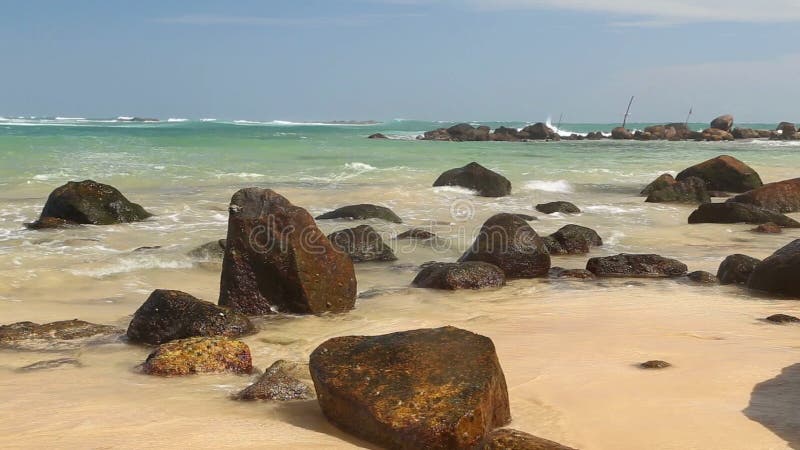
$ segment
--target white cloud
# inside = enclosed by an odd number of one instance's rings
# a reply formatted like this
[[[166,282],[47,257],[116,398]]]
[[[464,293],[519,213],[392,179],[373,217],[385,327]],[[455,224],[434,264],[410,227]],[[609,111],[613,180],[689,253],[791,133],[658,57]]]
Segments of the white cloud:
[[[624,20],[617,24],[640,26],[665,25],[698,22],[776,23],[783,22],[800,22],[800,0],[762,0],[758,1],[748,0],[463,0],[472,6],[482,9],[560,9],[592,13],[608,13]]]

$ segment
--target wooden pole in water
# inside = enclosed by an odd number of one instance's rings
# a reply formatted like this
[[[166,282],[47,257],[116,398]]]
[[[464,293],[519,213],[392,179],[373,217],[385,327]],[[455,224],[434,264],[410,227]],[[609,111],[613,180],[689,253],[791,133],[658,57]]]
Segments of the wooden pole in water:
[[[622,129],[626,127],[627,119],[628,118],[630,114],[630,110],[635,97],[636,96],[632,96],[629,102],[629,104],[626,111],[622,125]]]
[[[561,131],[561,126],[563,117],[563,113],[561,113],[559,119],[557,126],[557,130]]]
[[[688,129],[688,124],[691,116],[693,112],[693,107],[690,107],[690,109],[687,116],[685,123],[685,125]]]

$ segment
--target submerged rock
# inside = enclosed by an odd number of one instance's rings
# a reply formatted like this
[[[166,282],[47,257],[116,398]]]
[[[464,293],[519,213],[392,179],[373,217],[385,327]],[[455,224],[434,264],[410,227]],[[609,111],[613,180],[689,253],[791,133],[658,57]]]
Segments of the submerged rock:
[[[238,191],[231,200],[226,250],[222,271],[219,304],[250,315],[269,314],[277,311],[301,314],[315,314],[327,312],[344,312],[353,308],[357,291],[356,280],[352,261],[350,257],[336,250],[305,209],[296,206],[274,191],[249,188]]]
[[[583,269],[566,269],[559,267],[552,267],[549,272],[549,278],[561,279],[566,278],[572,279],[589,280],[593,280],[597,277],[591,272],[587,270]]]
[[[737,223],[760,224],[772,222],[782,227],[792,228],[796,228],[800,227],[800,223],[782,214],[744,203],[737,203],[728,202],[724,203],[708,203],[700,205],[698,209],[691,213],[688,219],[688,224],[715,223],[728,224]]]
[[[621,254],[613,256],[591,258],[587,263],[586,269],[600,277],[619,277],[652,278],[681,277],[687,273],[687,266],[679,261],[653,254]]]
[[[503,176],[486,168],[475,162],[472,162],[463,167],[449,170],[440,175],[434,183],[433,187],[446,186],[459,186],[476,191],[479,196],[490,197],[503,197],[511,194],[511,182]]]
[[[708,190],[732,192],[745,192],[759,187],[763,185],[760,177],[757,172],[741,161],[728,155],[722,155],[685,169],[676,176],[676,181],[681,181],[691,177],[696,177],[701,179],[706,182],[706,186]]]
[[[665,361],[655,360],[651,361],[648,361],[641,364],[640,365],[641,368],[646,369],[662,369],[666,368],[671,367],[671,364]]]
[[[107,225],[139,221],[153,216],[141,206],[131,202],[119,191],[114,187],[90,180],[78,182],[70,182],[54,190],[49,196],[38,221],[27,226],[33,229],[52,226],[59,223],[58,218],[66,224],[72,223],[81,224]]]
[[[725,258],[719,267],[717,277],[722,285],[732,284],[742,284],[746,283],[753,270],[760,260],[746,255],[736,254]]]
[[[234,399],[241,400],[261,400],[282,401],[305,400],[317,398],[310,376],[308,364],[279,360],[274,363],[260,376],[256,382],[234,395]]]
[[[402,223],[402,219],[394,213],[391,209],[381,206],[369,204],[361,204],[357,205],[352,205],[341,207],[333,211],[328,212],[316,217],[317,220],[342,219],[358,220],[379,219],[389,222],[396,223]]]
[[[368,139],[388,139],[388,137],[381,133],[376,133],[369,136]]]
[[[532,278],[546,276],[550,267],[550,256],[543,241],[529,224],[514,214],[502,213],[491,217],[483,225],[475,241],[460,258],[458,262],[479,261],[496,265],[504,272],[507,278]]]
[[[63,228],[73,226],[80,226],[81,224],[76,222],[59,218],[51,217],[41,217],[34,222],[30,223],[24,223],[25,227],[31,230],[39,230],[46,229]]]
[[[390,247],[386,245],[379,234],[370,225],[362,225],[355,228],[337,231],[327,236],[334,248],[352,257],[353,262],[360,262],[379,261],[383,262],[394,261],[398,259]]]
[[[777,250],[774,254],[760,262],[754,269],[747,283],[749,288],[792,297],[800,297],[800,251],[800,238]]]
[[[581,212],[579,208],[570,202],[562,201],[549,202],[551,203],[539,204],[535,206],[536,210],[546,214],[560,213],[569,214],[576,214]]]
[[[530,434],[512,429],[502,428],[493,431],[487,435],[483,442],[478,448],[478,450],[576,450],[574,449],[549,440],[537,437]]]
[[[652,192],[661,190],[669,187],[675,184],[677,182],[671,174],[665,173],[658,177],[641,191],[640,195],[645,197],[649,196]]]
[[[401,332],[378,336],[352,336],[333,338],[320,345],[310,356],[310,368],[320,406],[327,419],[343,430],[383,447],[403,449],[468,449],[480,444],[492,430],[508,423],[511,419],[506,384],[492,341],[488,338],[452,327]]]
[[[79,360],[74,358],[60,358],[52,360],[40,361],[17,369],[18,372],[31,372],[45,370],[59,369],[69,367],[74,368],[78,368],[82,366]]]
[[[429,231],[421,229],[412,229],[398,235],[396,239],[406,239],[423,240],[436,239],[437,237],[435,234]]]
[[[705,271],[696,271],[688,274],[687,277],[691,281],[702,284],[717,284],[719,281],[716,275]]]
[[[249,374],[252,370],[252,360],[249,347],[243,342],[222,337],[196,337],[187,339],[173,341],[161,345],[150,354],[142,366],[143,372],[148,375],[167,376],[180,376],[204,373],[229,373]]]
[[[127,331],[129,341],[157,345],[174,340],[200,336],[214,336],[237,337],[251,333],[256,330],[249,319],[242,314],[196,298],[184,292],[172,290],[155,290],[134,314]]]
[[[593,230],[589,228],[573,224],[568,224],[544,239],[545,245],[551,255],[570,254],[584,254],[589,253],[591,247],[602,246],[603,242],[600,236]]]
[[[751,231],[758,233],[771,234],[779,234],[783,232],[782,228],[776,224],[771,222],[761,224],[755,228],[754,227]]]
[[[6,348],[30,351],[57,351],[75,349],[85,345],[94,345],[113,342],[117,341],[124,331],[116,327],[107,325],[99,325],[75,319],[44,324],[39,324],[31,322],[20,322],[0,326],[0,348]]]
[[[728,199],[727,202],[748,204],[780,213],[788,213],[800,211],[800,178],[797,178],[768,184]]]
[[[796,323],[800,322],[800,318],[794,316],[783,314],[776,314],[764,319],[767,321],[774,323],[782,324],[787,323]]]
[[[426,264],[412,282],[413,286],[420,288],[451,290],[466,289],[480,289],[488,287],[499,287],[505,285],[505,275],[500,268],[492,264],[481,262],[462,262],[458,263],[436,263]]]
[[[707,203],[711,202],[711,198],[706,188],[706,184],[702,179],[695,177],[690,177],[677,181],[661,189],[651,191],[645,201],[649,203],[663,203],[667,202],[684,203]]]
[[[207,260],[222,260],[224,257],[226,246],[226,239],[220,239],[218,240],[209,242],[198,247],[190,251],[187,255],[193,258]]]

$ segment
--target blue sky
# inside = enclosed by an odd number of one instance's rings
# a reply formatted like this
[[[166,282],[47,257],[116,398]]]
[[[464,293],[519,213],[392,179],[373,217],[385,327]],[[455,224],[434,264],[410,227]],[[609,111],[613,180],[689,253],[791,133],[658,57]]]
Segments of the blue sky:
[[[269,120],[395,119],[452,120],[540,120],[564,112],[567,122],[613,122],[619,120],[631,95],[637,96],[632,121],[681,121],[693,105],[696,119],[704,122],[721,113],[734,113],[739,121],[800,121],[800,0],[465,0],[381,0],[149,1],[28,1],[4,2],[0,19],[0,116],[39,115],[102,117],[122,115]]]

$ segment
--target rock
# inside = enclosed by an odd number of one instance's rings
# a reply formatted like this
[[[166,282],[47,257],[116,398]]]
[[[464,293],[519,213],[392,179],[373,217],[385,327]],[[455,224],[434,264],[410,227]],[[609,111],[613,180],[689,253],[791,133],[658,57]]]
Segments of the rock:
[[[653,254],[621,254],[613,256],[591,258],[587,263],[586,269],[600,277],[618,277],[651,278],[681,277],[687,273],[688,267],[679,261]]]
[[[757,172],[739,160],[730,156],[723,155],[706,161],[686,169],[679,173],[676,177],[676,181],[681,181],[691,177],[696,177],[705,181],[708,190],[715,190],[731,192],[745,192],[763,185],[763,184]]]
[[[222,271],[219,304],[249,315],[269,314],[277,311],[301,314],[318,314],[326,312],[344,312],[353,308],[357,291],[356,280],[352,260],[346,255],[335,249],[305,209],[296,206],[274,191],[249,188],[238,191],[231,199],[226,250]]]
[[[758,130],[746,128],[735,128],[731,133],[735,139],[757,139],[762,137],[762,135]]]
[[[388,139],[388,137],[381,133],[376,133],[369,136],[368,139]]]
[[[748,288],[794,297],[800,297],[800,254],[800,238],[780,249],[757,265],[753,271],[747,283]]]
[[[678,181],[664,188],[650,192],[645,202],[652,203],[661,203],[668,202],[700,204],[711,202],[711,198],[707,190],[705,181],[696,177],[689,177]]]
[[[391,248],[384,243],[380,235],[370,225],[362,225],[354,228],[337,231],[327,236],[334,248],[352,257],[353,262],[385,261],[395,261],[397,258]]]
[[[560,140],[560,136],[551,128],[545,124],[540,122],[528,126],[522,129],[521,132],[522,134],[526,134],[528,139],[535,140]]]
[[[641,191],[640,195],[645,197],[649,196],[652,192],[662,190],[666,188],[670,187],[677,183],[673,176],[671,174],[665,173],[658,177]]]
[[[694,282],[704,284],[717,284],[719,280],[716,275],[710,273],[705,271],[697,271],[687,274],[688,279]]]
[[[457,263],[434,263],[424,265],[412,283],[413,287],[448,290],[471,289],[480,289],[490,287],[500,287],[505,285],[505,274],[500,268],[492,264],[481,262],[461,262]]]
[[[552,214],[557,212],[567,214],[576,214],[581,212],[579,208],[573,204],[569,202],[563,201],[558,201],[554,202],[546,203],[536,205],[536,210],[546,214]]]
[[[800,212],[800,178],[793,179],[770,183],[742,194],[738,195],[727,200],[727,202],[748,204],[780,213]]]
[[[519,132],[516,128],[510,128],[502,126],[496,129],[492,134],[491,139],[495,141],[520,141],[521,139]]]
[[[546,276],[550,267],[550,256],[542,240],[528,223],[513,214],[503,213],[491,217],[483,225],[474,243],[460,258],[458,262],[481,261],[496,265],[503,270],[507,278],[532,278]]]
[[[732,129],[734,122],[734,117],[731,115],[723,115],[714,119],[710,124],[710,128],[715,129],[726,131],[730,131]]]
[[[736,254],[727,257],[721,264],[718,270],[717,277],[722,285],[734,284],[745,284],[753,270],[760,260],[741,254]]]
[[[476,127],[465,123],[461,123],[446,129],[451,141],[488,141],[490,129],[484,126]]]
[[[545,244],[550,254],[584,254],[589,253],[591,247],[604,245],[601,238],[593,229],[573,224],[570,224],[563,227],[545,239]]]
[[[671,140],[680,140],[689,139],[690,135],[691,135],[692,131],[688,126],[688,124],[684,123],[670,123],[665,125],[666,127],[670,127],[674,129],[676,134]]]
[[[330,422],[344,430],[382,447],[402,449],[468,449],[478,445],[494,429],[508,423],[511,419],[506,384],[492,341],[488,338],[452,327],[401,332],[372,337],[354,336],[333,338],[320,345],[310,356],[310,368],[321,409]]]
[[[82,367],[80,361],[74,358],[60,358],[52,360],[40,361],[17,369],[18,372],[28,372],[57,369],[69,367],[76,368]]]
[[[511,185],[510,181],[501,175],[486,168],[475,162],[472,162],[463,167],[449,170],[440,175],[433,185],[434,187],[443,186],[458,186],[477,191],[478,196],[491,197],[501,197],[510,195],[511,191]]]
[[[634,138],[633,134],[628,130],[622,127],[617,127],[612,130],[611,134],[611,138],[617,140],[630,140]]]
[[[20,322],[0,326],[0,348],[5,348],[29,351],[56,351],[76,349],[86,345],[93,345],[116,342],[124,331],[116,327],[107,325],[99,325],[75,319],[44,324],[39,324],[31,322]]]
[[[237,400],[261,400],[282,401],[305,400],[316,398],[309,371],[308,364],[279,360],[272,364],[255,382],[232,397]]]
[[[408,239],[423,240],[436,239],[437,237],[435,234],[429,231],[420,229],[412,229],[398,235],[396,239]]]
[[[693,133],[691,137],[697,141],[707,141],[714,142],[727,141],[731,141],[735,140],[734,136],[730,132],[717,129],[713,128],[709,128],[704,130],[698,134]]]
[[[427,132],[426,131],[422,137],[417,138],[423,140],[446,141],[450,141],[451,137],[448,132],[446,128],[441,128]]]
[[[576,450],[546,439],[540,438],[527,433],[511,429],[503,428],[492,431],[487,435],[483,442],[478,448],[480,450]]]
[[[155,290],[134,314],[127,331],[127,338],[133,342],[157,345],[174,340],[200,336],[222,336],[234,338],[254,332],[255,328],[247,317],[239,313],[196,298],[184,292],[172,290]]]
[[[767,321],[780,324],[789,323],[796,323],[800,322],[800,318],[793,316],[782,314],[776,314],[764,319]]]
[[[587,280],[593,280],[597,278],[593,273],[583,269],[566,269],[559,267],[552,267],[549,272],[549,277],[557,279],[565,278]]]
[[[50,229],[59,228],[63,228],[73,226],[77,226],[82,225],[76,222],[71,221],[53,217],[40,217],[37,221],[29,223],[25,223],[24,226],[29,229],[34,230]]]
[[[776,224],[771,222],[766,222],[768,223],[761,224],[755,228],[754,227],[751,231],[758,233],[773,234],[779,234],[783,232],[782,228]]]
[[[31,229],[50,227],[55,224],[63,225],[72,223],[81,224],[108,225],[145,220],[153,215],[139,205],[131,202],[116,188],[90,180],[79,182],[70,182],[54,190],[49,196],[38,221],[27,225]],[[65,222],[55,221],[49,218],[60,219]]]
[[[781,132],[780,138],[784,140],[793,140],[797,139],[797,128],[794,123],[786,122],[781,122],[778,126],[776,130]]]
[[[142,367],[143,372],[148,375],[167,376],[180,376],[204,373],[229,373],[250,374],[253,368],[249,347],[243,342],[222,337],[196,337],[187,339],[173,341],[159,346],[148,356]]]
[[[526,214],[514,214],[514,215],[523,220],[527,222],[532,221],[538,221],[538,218],[534,216]]]
[[[640,364],[640,367],[644,369],[662,369],[666,368],[671,367],[671,364],[665,361],[655,360],[646,362]]]
[[[711,203],[701,204],[698,209],[691,213],[688,219],[688,224],[713,223],[720,223],[727,224],[738,223],[761,224],[771,222],[783,227],[792,228],[796,228],[800,227],[800,223],[784,215],[765,209],[759,208],[750,204],[725,202],[727,203]]]
[[[333,211],[328,212],[316,217],[316,220],[343,219],[357,220],[378,219],[394,223],[402,223],[402,219],[394,213],[391,209],[381,206],[369,204],[359,204],[341,207]]]
[[[586,135],[586,139],[589,140],[601,140],[605,138],[604,134],[599,131],[595,131],[597,132],[590,132]]]
[[[715,191],[711,190],[713,191],[708,191],[709,195],[714,198],[728,198],[732,196],[732,195],[726,192],[722,191]]]
[[[205,260],[221,260],[223,259],[226,247],[226,239],[220,239],[218,240],[209,242],[198,247],[190,251],[187,255],[193,258]]]

